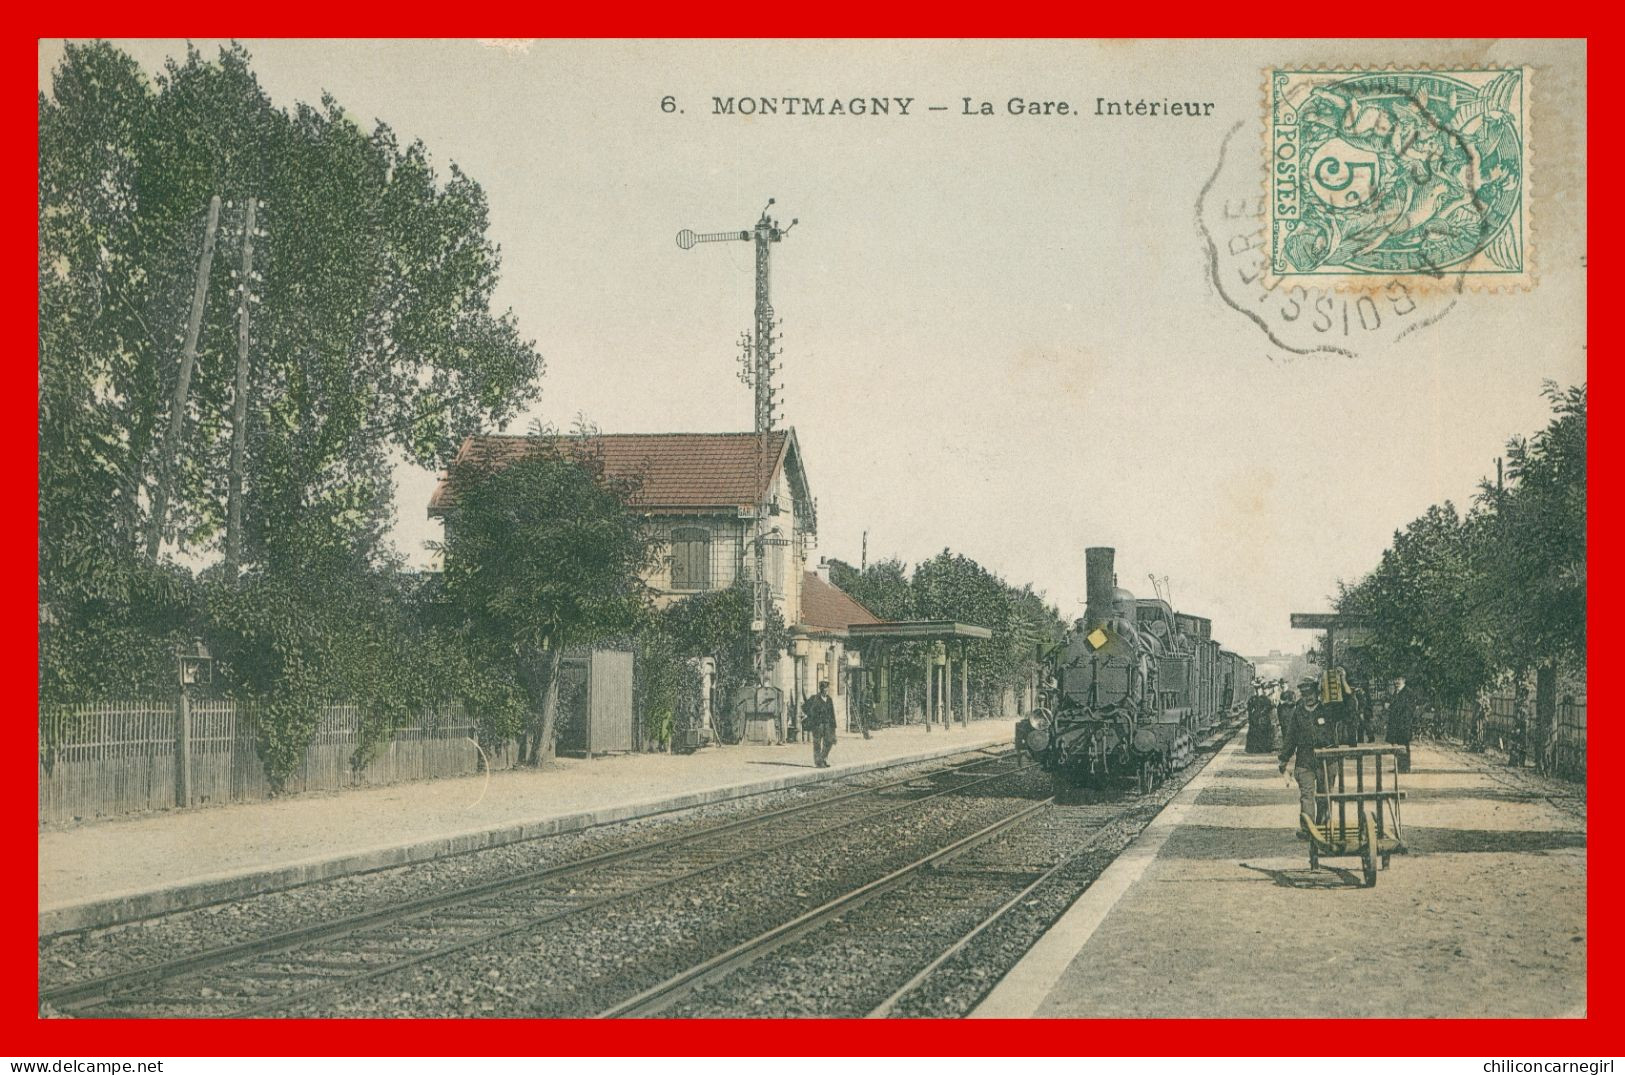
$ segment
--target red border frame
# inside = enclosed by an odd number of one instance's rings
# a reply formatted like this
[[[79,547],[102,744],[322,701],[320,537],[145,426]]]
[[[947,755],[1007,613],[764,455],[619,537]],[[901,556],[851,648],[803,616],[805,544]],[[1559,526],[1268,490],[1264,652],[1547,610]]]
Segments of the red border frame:
[[[585,1022],[550,1022],[544,1034],[491,1021],[39,1021],[36,1013],[37,808],[31,750],[17,749],[6,756],[0,790],[13,857],[24,864],[3,891],[3,1051],[15,1056],[314,1055],[524,1055],[542,1048],[558,1054],[668,1055],[690,1053],[748,1055],[807,1052],[811,1043],[848,1055],[1185,1054],[1336,1052],[1319,1042],[1359,1040],[1394,1055],[1607,1056],[1621,1041],[1617,982],[1620,930],[1607,898],[1617,878],[1621,794],[1606,783],[1590,803],[1588,853],[1588,1019],[1570,1021],[1361,1021],[1358,1038],[1317,1033],[1341,1024],[1232,1020],[1216,1025],[1201,1020],[979,1022],[846,1021],[809,1038],[780,1021],[633,1023],[606,1030]],[[1596,20],[1561,17],[1552,10],[1501,3],[1440,9],[1364,27],[1358,13],[1388,14],[1392,8],[1362,6],[1339,19],[1330,6],[1313,16],[1297,4],[1238,15],[1175,0],[1132,18],[1123,4],[1106,14],[1047,6],[890,8],[856,17],[821,6],[667,5],[642,12],[596,13],[590,6],[562,14],[515,2],[470,9],[393,4],[379,9],[325,7],[321,13],[260,8],[233,18],[226,8],[187,1],[147,10],[95,0],[66,10],[25,9],[16,31],[2,37],[5,128],[13,160],[3,174],[8,232],[18,237],[35,232],[37,137],[37,39],[64,36],[184,36],[184,30],[250,28],[242,37],[473,36],[739,36],[742,29],[782,36],[1055,37],[1163,33],[1222,38],[1256,26],[1339,35],[1360,27],[1442,38],[1467,30],[1515,29],[1519,36],[1588,37],[1587,66],[1609,74],[1619,53],[1610,35],[1586,35]],[[0,539],[20,584],[8,588],[7,613],[20,632],[3,650],[5,681],[34,692],[37,556],[32,528],[14,527]],[[37,452],[37,381],[24,354],[4,369],[8,419],[0,429],[8,458],[34,460]],[[1607,423],[1591,425],[1591,541],[1610,531],[1618,492],[1611,465],[1618,461],[1616,440]],[[1589,175],[1614,178],[1620,140],[1607,130],[1587,141],[1588,204],[1598,205],[1603,249],[1621,236],[1613,199],[1592,200]],[[1592,555],[1591,651],[1608,653],[1615,607],[1616,580],[1605,547]],[[13,324],[36,326],[34,266],[16,253],[6,263]],[[1590,757],[1611,758],[1620,745],[1620,732],[1603,707],[1594,706]],[[1587,364],[1605,414],[1616,403],[1612,364]],[[12,473],[15,503],[36,502],[36,469],[17,466]],[[1605,314],[1598,322],[1606,355],[1620,332],[1616,321]],[[20,748],[33,734],[18,706],[16,738]],[[1617,280],[1616,261],[1605,259],[1600,271]],[[1451,52],[1469,51],[1472,43],[1455,40]]]

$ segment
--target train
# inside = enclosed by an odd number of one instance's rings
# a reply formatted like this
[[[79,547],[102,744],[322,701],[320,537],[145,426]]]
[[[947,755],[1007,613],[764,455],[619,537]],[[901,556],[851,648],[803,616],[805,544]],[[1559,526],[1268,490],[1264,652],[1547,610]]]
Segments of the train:
[[[1139,598],[1117,585],[1113,547],[1086,548],[1086,612],[1061,641],[1041,654],[1043,670],[1037,705],[1016,724],[1015,748],[1053,775],[1057,788],[1096,787],[1132,780],[1141,791],[1149,790],[1194,759],[1197,740],[1217,723],[1244,711],[1253,689],[1254,666],[1246,658],[1223,648],[1212,638],[1211,619],[1174,610],[1162,597]]]

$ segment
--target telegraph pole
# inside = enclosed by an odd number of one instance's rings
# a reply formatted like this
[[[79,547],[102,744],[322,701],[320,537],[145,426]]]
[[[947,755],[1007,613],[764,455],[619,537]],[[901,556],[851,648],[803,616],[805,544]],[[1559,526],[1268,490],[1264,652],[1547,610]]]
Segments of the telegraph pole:
[[[770,298],[770,265],[772,244],[783,240],[798,221],[793,219],[790,226],[782,228],[767,214],[775,200],[770,198],[753,229],[701,234],[685,229],[676,234],[676,242],[681,249],[689,250],[699,243],[730,241],[753,242],[755,247],[755,322],[753,339],[741,341],[743,350],[741,379],[754,389],[754,431],[760,435],[772,430],[777,393],[773,385],[777,352],[774,335],[774,313]]]
[[[757,634],[755,665],[758,683],[766,681],[765,625],[771,605],[771,586],[767,576],[765,558],[766,522],[769,512],[766,484],[769,451],[777,401],[774,380],[778,351],[775,345],[775,320],[770,298],[770,265],[772,244],[782,241],[799,221],[793,219],[790,226],[782,228],[768,214],[775,201],[770,197],[756,224],[749,230],[699,234],[685,228],[676,235],[677,246],[687,251],[699,243],[731,241],[753,242],[755,248],[754,337],[741,335],[741,380],[753,389],[754,415],[753,428],[757,441],[757,487],[764,499],[755,505],[752,546],[753,554],[747,561],[753,576],[753,629]]]
[[[249,329],[257,200],[251,196],[246,202],[243,227],[241,276],[239,282],[239,311],[238,353],[233,400],[232,437],[228,483],[228,508],[224,564],[227,581],[234,585],[237,580],[242,556],[242,493],[246,431],[246,407],[248,388]]]
[[[220,214],[221,200],[217,194],[210,199],[203,247],[197,272],[194,293],[168,425],[161,446],[156,486],[153,493],[146,552],[148,557],[156,562],[161,544],[174,459],[185,423],[190,381],[195,360]]]

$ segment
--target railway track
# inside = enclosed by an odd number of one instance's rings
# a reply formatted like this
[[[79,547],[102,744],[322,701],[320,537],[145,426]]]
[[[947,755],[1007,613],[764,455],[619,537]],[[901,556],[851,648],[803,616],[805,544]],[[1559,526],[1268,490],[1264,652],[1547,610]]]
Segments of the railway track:
[[[993,838],[1013,826],[1050,807],[1056,802],[1052,797],[1023,808],[859,888],[838,897],[756,937],[742,943],[597,1014],[601,1018],[661,1015],[680,999],[688,996],[707,982],[720,979],[755,962],[786,943],[804,937],[831,921],[914,879],[919,874]]]
[[[399,1015],[606,1017],[741,1015],[901,1016],[962,1014],[968,1011],[1237,728],[1233,722],[1215,729],[1193,765],[1152,793],[1130,797],[1094,792],[1083,803],[1057,803],[1041,774],[1006,752],[563,863],[48,991],[42,996],[57,1013],[94,1017],[394,1016]]]
[[[892,814],[1008,775],[1015,761],[1009,751],[781,808],[674,837],[660,838],[621,849],[247,940],[114,974],[42,990],[41,1001],[58,1014],[97,1017],[273,1015],[391,973],[573,915]],[[990,765],[997,769],[990,775],[976,772]]]
[[[1132,798],[1065,806],[1052,797],[1019,810],[993,824],[715,956],[598,1013],[600,1017],[699,1017],[777,1015],[835,1018],[962,1015],[968,1012],[1046,929],[1239,728],[1234,722],[1220,726],[1197,748],[1198,760],[1156,791]]]

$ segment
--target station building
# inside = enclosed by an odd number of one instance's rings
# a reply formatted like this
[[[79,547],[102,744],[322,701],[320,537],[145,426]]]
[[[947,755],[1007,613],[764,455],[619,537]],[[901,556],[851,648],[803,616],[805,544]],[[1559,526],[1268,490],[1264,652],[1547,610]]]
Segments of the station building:
[[[645,579],[662,608],[693,595],[726,588],[754,571],[755,547],[760,542],[763,588],[789,630],[791,642],[771,671],[771,684],[779,693],[778,720],[770,730],[757,724],[746,729],[754,737],[781,735],[789,719],[823,679],[830,682],[839,723],[850,728],[859,692],[870,690],[875,711],[895,713],[903,700],[890,692],[891,656],[896,642],[927,643],[924,697],[910,700],[923,720],[947,722],[968,717],[968,664],[963,643],[992,634],[984,628],[947,621],[885,622],[831,582],[826,565],[808,568],[817,533],[817,510],[794,428],[761,435],[746,433],[595,434],[580,436],[477,435],[465,439],[455,462],[500,466],[538,449],[538,441],[585,449],[601,462],[606,478],[636,482],[632,506],[655,521],[664,551]],[[444,476],[429,503],[429,516],[454,526],[455,490]],[[856,643],[863,639],[876,667],[865,671]]]
[[[795,431],[791,429],[766,433],[593,434],[582,436],[477,435],[465,439],[454,464],[501,466],[537,449],[539,441],[586,450],[601,461],[606,478],[636,482],[632,506],[655,521],[664,551],[644,580],[662,607],[700,593],[724,589],[755,572],[756,543],[761,542],[761,584],[795,640],[774,667],[772,685],[780,691],[784,710],[795,707],[827,677],[836,693],[838,716],[848,712],[849,679],[845,629],[854,622],[879,623],[878,619],[807,566],[816,537],[816,509]],[[455,493],[448,476],[443,476],[431,499],[428,515],[454,526]]]

